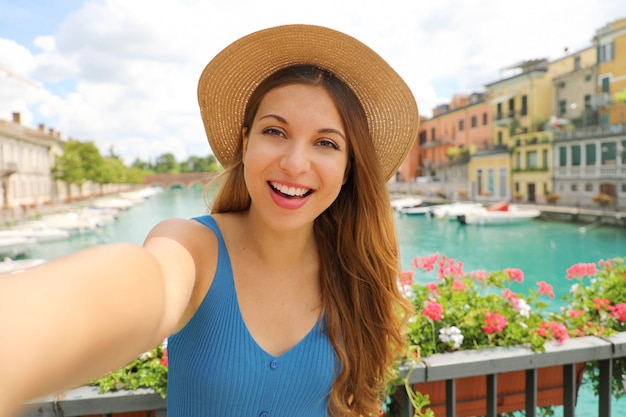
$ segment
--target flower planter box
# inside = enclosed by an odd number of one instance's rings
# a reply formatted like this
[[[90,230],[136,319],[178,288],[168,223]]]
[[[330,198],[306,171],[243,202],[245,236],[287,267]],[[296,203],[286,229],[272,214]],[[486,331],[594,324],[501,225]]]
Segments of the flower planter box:
[[[456,417],[464,417],[487,415],[487,377],[483,375],[456,379]],[[525,371],[505,372],[497,376],[497,410],[498,414],[511,412],[525,409]],[[563,366],[552,366],[537,369],[537,406],[563,405]],[[429,395],[430,405],[426,408],[431,408],[437,417],[446,415],[446,397],[445,380],[413,384],[413,390]],[[576,367],[577,388],[579,388],[584,374],[584,363],[578,363]]]

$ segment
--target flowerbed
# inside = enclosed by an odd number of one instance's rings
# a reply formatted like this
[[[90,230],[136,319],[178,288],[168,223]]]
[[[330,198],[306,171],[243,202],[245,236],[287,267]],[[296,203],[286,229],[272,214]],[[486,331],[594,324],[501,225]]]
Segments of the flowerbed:
[[[408,336],[411,347],[409,357],[404,360],[414,361],[438,353],[503,346],[527,346],[540,353],[548,340],[564,341],[568,338],[587,335],[606,336],[626,330],[626,258],[618,258],[591,264],[578,264],[567,269],[565,278],[574,282],[569,293],[564,296],[564,307],[558,312],[545,312],[547,299],[555,296],[552,284],[545,281],[538,282],[537,287],[524,293],[514,291],[516,284],[524,281],[522,270],[510,268],[495,272],[477,271],[466,273],[463,269],[463,263],[451,258],[435,254],[430,256],[414,258],[411,270],[404,273],[402,279],[403,289],[415,307],[415,313],[409,322]],[[613,395],[618,398],[625,394],[621,376],[626,374],[626,363],[622,358],[614,361]],[[420,415],[430,401],[419,393],[408,392],[416,409],[416,415]],[[597,391],[599,370],[596,363],[587,363],[587,375]]]

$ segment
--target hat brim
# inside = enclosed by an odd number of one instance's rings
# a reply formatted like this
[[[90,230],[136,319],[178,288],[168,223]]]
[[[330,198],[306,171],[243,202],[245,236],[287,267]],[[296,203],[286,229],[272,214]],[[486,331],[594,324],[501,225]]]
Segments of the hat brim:
[[[209,143],[216,158],[225,167],[233,163],[240,136],[246,104],[258,84],[276,71],[292,65],[313,65],[331,72],[349,86],[361,102],[367,117],[382,175],[387,181],[394,175],[409,151],[418,134],[419,116],[416,101],[408,86],[386,61],[365,44],[350,36],[332,29],[318,26],[297,24],[274,27],[249,34],[226,47],[207,64],[199,80],[198,97],[202,118]]]

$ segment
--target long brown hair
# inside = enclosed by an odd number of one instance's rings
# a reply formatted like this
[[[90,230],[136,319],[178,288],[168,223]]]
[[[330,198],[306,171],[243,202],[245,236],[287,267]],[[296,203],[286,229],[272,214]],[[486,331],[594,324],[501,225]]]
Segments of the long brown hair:
[[[398,247],[390,202],[369,131],[366,116],[358,99],[346,85],[331,73],[312,66],[292,66],[279,71],[260,83],[247,104],[243,127],[250,128],[262,98],[271,90],[280,86],[299,83],[320,86],[327,90],[337,105],[347,134],[349,154],[346,181],[337,199],[315,221],[314,227],[320,260],[320,281],[327,332],[340,364],[330,395],[328,408],[330,416],[358,416],[377,415],[381,404],[381,396],[397,356],[404,347],[404,324],[411,306],[399,293],[397,282],[401,272]],[[243,175],[242,152],[243,137],[236,154],[236,162],[229,166],[217,179],[221,184],[213,201],[211,211],[215,213],[248,210],[250,202]]]

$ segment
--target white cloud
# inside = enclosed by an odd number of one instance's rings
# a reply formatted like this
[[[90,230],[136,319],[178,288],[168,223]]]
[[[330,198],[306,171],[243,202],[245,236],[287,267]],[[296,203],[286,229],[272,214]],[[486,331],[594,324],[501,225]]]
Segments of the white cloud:
[[[94,140],[104,154],[112,147],[129,162],[138,157],[146,160],[171,151],[178,159],[209,153],[195,98],[197,80],[205,64],[224,46],[249,32],[278,24],[301,23],[319,24],[343,31],[370,45],[397,70],[414,92],[422,113],[428,116],[434,106],[448,101],[454,93],[481,91],[485,84],[497,80],[501,69],[522,60],[545,57],[551,59],[562,56],[565,46],[571,52],[590,45],[596,30],[616,17],[626,17],[626,4],[621,0],[600,0],[592,4],[582,0],[527,0],[523,3],[488,0],[443,0],[428,2],[409,0],[320,0],[307,6],[288,0],[245,1],[160,0],[87,0],[82,8],[64,18],[56,33],[34,36],[34,52],[8,39],[0,39],[0,65],[43,86],[39,88],[0,71],[0,118],[9,118],[12,111],[22,111],[24,123],[40,123],[33,117],[40,117],[68,136],[83,140]]]

